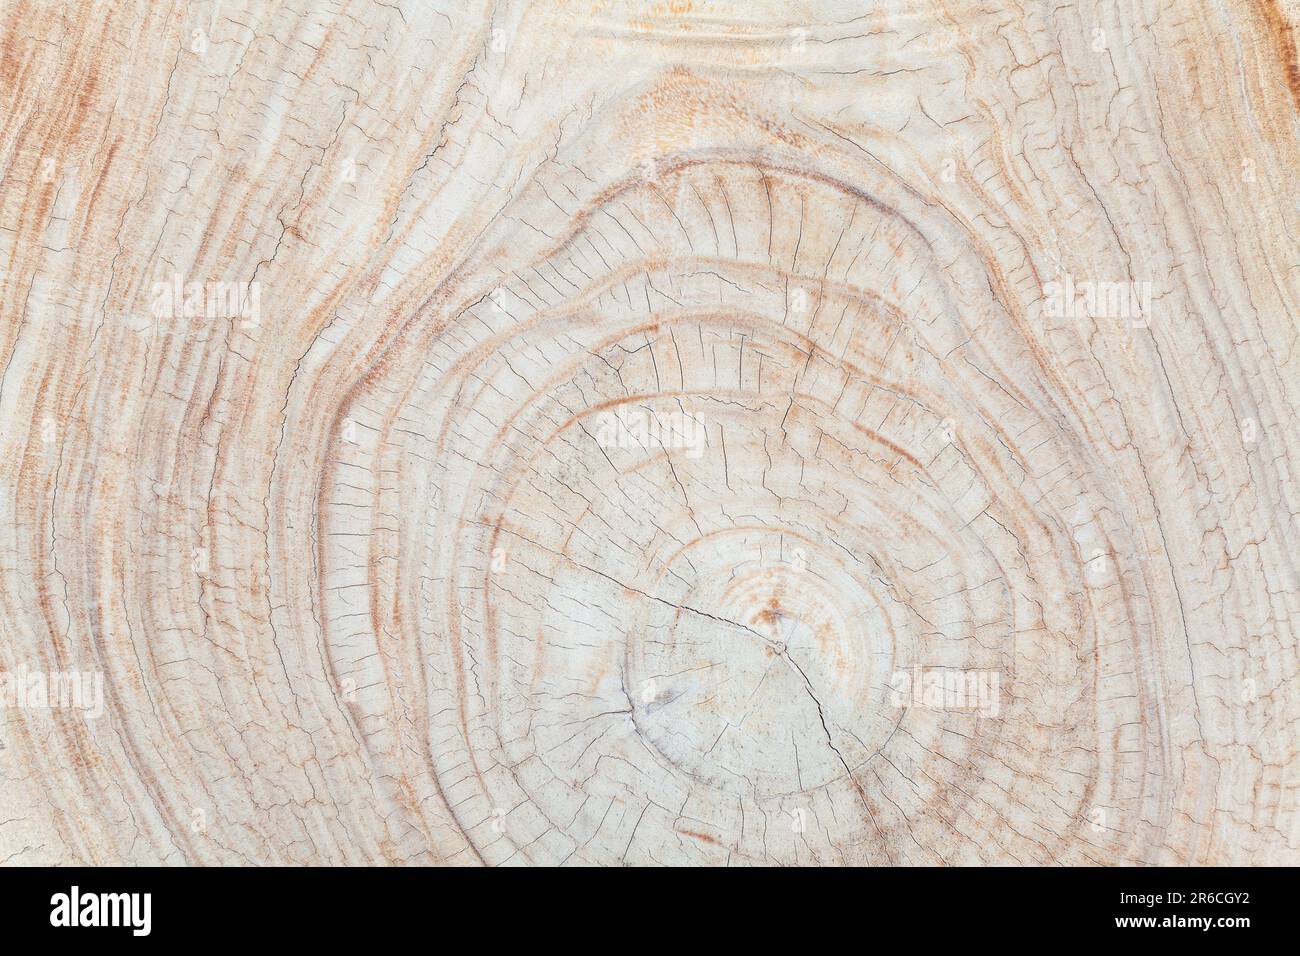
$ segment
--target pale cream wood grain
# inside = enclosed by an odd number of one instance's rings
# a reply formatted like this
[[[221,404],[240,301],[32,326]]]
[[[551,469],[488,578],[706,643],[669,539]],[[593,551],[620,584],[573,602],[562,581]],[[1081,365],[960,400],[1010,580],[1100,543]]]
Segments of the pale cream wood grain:
[[[1231,864],[1300,862],[1297,822],[1297,273],[1297,10],[1272,0],[1114,2],[200,3],[112,3],[9,5],[0,15],[0,416],[2,672],[38,682],[85,674],[81,697],[60,707],[7,698],[0,720],[0,862],[16,864]]]

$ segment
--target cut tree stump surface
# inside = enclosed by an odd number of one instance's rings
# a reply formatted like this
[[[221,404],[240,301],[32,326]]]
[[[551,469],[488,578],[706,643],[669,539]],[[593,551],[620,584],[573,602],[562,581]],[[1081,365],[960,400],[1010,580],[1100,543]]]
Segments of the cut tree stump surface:
[[[927,2],[149,3],[10,5],[0,16],[1,441],[0,862],[15,864],[1300,864],[1298,725],[1300,277],[1298,8],[1282,0],[1023,3]]]

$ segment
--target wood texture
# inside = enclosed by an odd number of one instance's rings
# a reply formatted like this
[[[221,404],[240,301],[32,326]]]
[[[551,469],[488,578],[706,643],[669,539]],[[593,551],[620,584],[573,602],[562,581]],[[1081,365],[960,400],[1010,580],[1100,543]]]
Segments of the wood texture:
[[[0,860],[10,864],[1221,864],[1297,862],[1298,318],[1296,7],[1279,0],[1072,2],[236,3],[14,3],[0,10],[3,496]]]

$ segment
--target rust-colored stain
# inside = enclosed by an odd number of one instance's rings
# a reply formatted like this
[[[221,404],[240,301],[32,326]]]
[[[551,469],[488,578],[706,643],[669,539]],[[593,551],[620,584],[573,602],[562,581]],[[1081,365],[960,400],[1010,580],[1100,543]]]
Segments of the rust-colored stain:
[[[1296,30],[1295,18],[1299,12],[1293,7],[1284,10],[1283,0],[1253,0],[1263,19],[1275,49],[1278,63],[1283,73],[1285,83],[1296,109],[1300,111],[1300,62],[1297,55]]]

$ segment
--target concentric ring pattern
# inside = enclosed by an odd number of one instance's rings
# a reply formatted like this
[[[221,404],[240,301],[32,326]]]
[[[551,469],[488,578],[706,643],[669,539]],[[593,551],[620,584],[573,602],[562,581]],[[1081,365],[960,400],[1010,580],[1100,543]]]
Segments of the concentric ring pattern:
[[[1011,18],[969,5],[742,4],[701,11],[690,3],[423,9],[349,4],[350,15],[213,8],[198,52],[188,23],[145,21],[143,37],[171,68],[169,83],[117,115],[103,88],[67,96],[73,123],[33,156],[31,131],[5,129],[6,158],[24,186],[6,185],[6,415],[31,430],[5,439],[13,518],[3,600],[14,629],[3,668],[101,675],[104,707],[6,709],[0,856],[35,862],[588,864],[1162,864],[1296,861],[1296,411],[1294,238],[1278,225],[1297,129],[1284,71],[1246,90],[1180,86],[1184,70],[1211,71],[1230,51],[1199,26],[1130,18],[1098,48],[1092,11],[1076,6]],[[145,88],[167,72],[96,45],[90,57],[108,89]],[[1262,69],[1282,69],[1247,4],[1231,4]],[[68,89],[84,66],[43,50],[30,63]],[[208,308],[159,316],[197,282]],[[1218,177],[1239,162],[1244,136],[1251,176]]]

